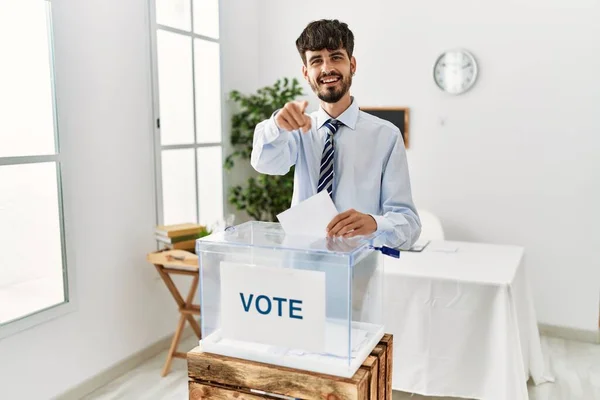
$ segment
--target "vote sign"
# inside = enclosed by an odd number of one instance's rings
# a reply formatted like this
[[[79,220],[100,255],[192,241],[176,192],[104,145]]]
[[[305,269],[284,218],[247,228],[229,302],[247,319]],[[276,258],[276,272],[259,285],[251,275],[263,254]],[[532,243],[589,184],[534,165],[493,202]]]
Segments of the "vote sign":
[[[309,271],[286,268],[277,268],[226,262],[222,262],[220,266],[221,290],[221,328],[223,337],[233,339],[318,352],[325,352],[325,273],[320,271]]]

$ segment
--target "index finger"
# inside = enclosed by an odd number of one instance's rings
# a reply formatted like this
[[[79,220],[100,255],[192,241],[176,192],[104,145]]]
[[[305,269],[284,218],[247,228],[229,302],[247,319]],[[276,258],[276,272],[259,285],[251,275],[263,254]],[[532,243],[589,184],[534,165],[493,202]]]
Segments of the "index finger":
[[[294,112],[294,115],[297,119],[299,116],[300,120],[298,121],[300,125],[304,125],[302,123],[306,123],[307,118],[310,123],[310,118],[306,115],[305,111],[308,105],[308,101],[296,101],[292,103]]]
[[[284,108],[287,113],[290,117],[296,124],[296,126],[301,127],[305,125],[304,116],[304,115],[300,110],[298,105],[294,103],[288,103]]]
[[[352,209],[341,213],[334,217],[331,222],[327,225],[326,230],[327,231],[331,230],[338,222],[348,217],[353,211]]]
[[[297,101],[296,104],[297,104],[299,108],[301,113],[304,113],[308,105],[308,101],[304,100],[305,101]]]

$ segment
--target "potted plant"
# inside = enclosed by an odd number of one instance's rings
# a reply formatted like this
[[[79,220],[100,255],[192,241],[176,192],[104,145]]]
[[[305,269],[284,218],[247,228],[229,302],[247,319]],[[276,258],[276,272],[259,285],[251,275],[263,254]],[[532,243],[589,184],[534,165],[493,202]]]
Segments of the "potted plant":
[[[254,130],[258,123],[271,117],[272,113],[297,97],[304,94],[297,79],[282,78],[276,81],[272,86],[268,86],[258,89],[255,94],[246,95],[234,90],[230,94],[230,99],[237,103],[239,111],[232,116],[231,143],[234,150],[225,160],[224,166],[226,170],[231,170],[235,164],[236,158],[249,166],[252,149]],[[228,201],[239,210],[244,210],[248,215],[256,220],[277,222],[276,216],[290,207],[293,188],[294,167],[286,175],[278,176],[259,174],[255,177],[250,177],[245,186],[239,185],[229,188]]]

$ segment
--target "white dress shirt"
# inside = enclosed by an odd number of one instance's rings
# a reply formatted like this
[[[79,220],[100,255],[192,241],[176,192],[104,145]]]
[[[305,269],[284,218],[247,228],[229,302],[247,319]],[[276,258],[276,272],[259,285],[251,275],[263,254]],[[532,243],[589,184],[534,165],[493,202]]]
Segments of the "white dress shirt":
[[[385,239],[388,246],[404,249],[410,248],[419,237],[421,230],[421,223],[412,199],[408,168],[404,143],[398,127],[389,122],[359,110],[356,100],[352,97],[352,104],[336,119],[344,123],[334,135],[334,177],[332,199],[338,211],[342,212],[352,208],[360,212],[372,215],[377,224],[377,230],[385,232]],[[295,165],[292,206],[316,194],[322,154],[327,134],[323,124],[331,117],[320,107],[319,110],[310,114],[311,130],[303,134],[300,130],[286,131],[276,125],[274,115],[256,126],[254,136],[251,164],[258,172],[273,175],[284,175]]]

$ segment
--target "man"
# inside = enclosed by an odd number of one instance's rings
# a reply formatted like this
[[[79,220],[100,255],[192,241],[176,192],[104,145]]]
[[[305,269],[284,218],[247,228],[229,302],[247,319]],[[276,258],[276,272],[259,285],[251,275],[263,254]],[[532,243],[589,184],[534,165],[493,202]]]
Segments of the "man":
[[[387,245],[403,249],[410,248],[419,237],[421,229],[420,219],[413,203],[404,144],[399,129],[391,123],[361,111],[349,91],[356,68],[356,61],[353,56],[354,38],[347,25],[336,20],[320,20],[309,23],[295,43],[303,62],[302,74],[320,101],[320,109],[308,115],[304,113],[308,103],[304,101],[289,102],[269,119],[258,124],[255,129],[251,164],[261,174],[284,175],[295,164],[294,188],[292,206],[326,189],[338,210],[346,210],[334,218],[326,228],[328,237],[350,237],[370,234],[376,231],[385,232]]]

